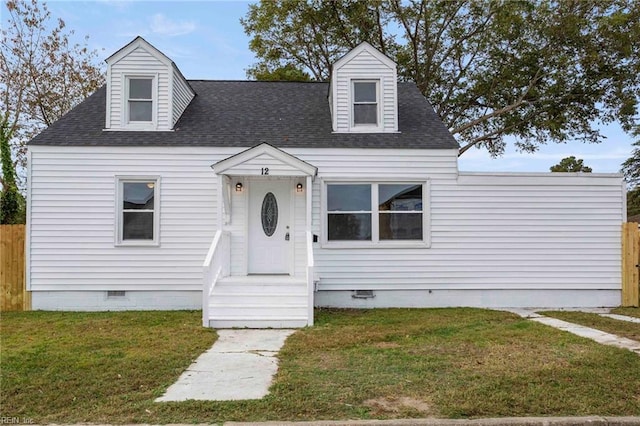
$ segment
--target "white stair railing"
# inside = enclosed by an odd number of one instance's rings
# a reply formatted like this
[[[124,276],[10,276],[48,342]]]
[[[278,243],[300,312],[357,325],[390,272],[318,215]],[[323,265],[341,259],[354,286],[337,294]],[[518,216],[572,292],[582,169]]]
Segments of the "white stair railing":
[[[229,275],[230,267],[230,232],[218,230],[215,235],[203,264],[203,281],[202,304],[202,323],[204,327],[208,327],[210,318],[209,315],[209,308],[210,298],[217,282],[221,278]]]
[[[311,327],[314,323],[314,293],[315,289],[314,274],[314,266],[313,243],[313,236],[310,231],[306,231],[306,241],[307,263],[306,273],[307,287],[307,292],[308,299],[307,303],[308,307],[308,316],[307,325]]]

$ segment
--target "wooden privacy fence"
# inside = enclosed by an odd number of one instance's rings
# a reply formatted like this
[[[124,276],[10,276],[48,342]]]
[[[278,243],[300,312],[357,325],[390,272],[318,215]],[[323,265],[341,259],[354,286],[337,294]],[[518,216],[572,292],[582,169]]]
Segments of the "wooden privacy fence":
[[[638,223],[630,222],[622,224],[622,306],[631,307],[638,307],[640,303],[640,231]]]
[[[25,289],[25,225],[0,225],[0,311],[18,311],[30,309],[30,295]]]

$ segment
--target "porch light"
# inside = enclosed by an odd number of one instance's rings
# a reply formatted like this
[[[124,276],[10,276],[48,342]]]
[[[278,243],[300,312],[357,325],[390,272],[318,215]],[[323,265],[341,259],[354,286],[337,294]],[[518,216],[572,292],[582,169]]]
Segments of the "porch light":
[[[241,182],[237,182],[235,186],[236,193],[237,192],[242,192],[243,186]]]
[[[302,183],[298,183],[296,186],[296,191],[298,192],[302,192],[303,190],[303,185]]]

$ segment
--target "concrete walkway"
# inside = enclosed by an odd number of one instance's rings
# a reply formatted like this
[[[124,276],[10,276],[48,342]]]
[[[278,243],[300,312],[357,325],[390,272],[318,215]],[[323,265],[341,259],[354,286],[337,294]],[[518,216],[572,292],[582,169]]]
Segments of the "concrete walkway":
[[[180,377],[177,382],[170,386],[162,397],[156,399],[156,402],[196,400],[222,401],[235,400],[260,399],[268,394],[268,389],[277,370],[277,353],[283,345],[287,337],[293,334],[295,330],[270,329],[264,330],[218,330],[218,339],[210,349],[203,353]]]
[[[505,310],[519,315],[522,317],[583,337],[593,340],[601,344],[607,345],[629,350],[640,355],[640,342],[608,333],[599,330],[553,318],[544,316],[537,313],[537,309],[505,309]],[[593,312],[603,316],[611,316],[611,315],[599,312]]]
[[[403,419],[381,420],[352,420],[332,421],[284,422],[225,422],[223,426],[636,426],[640,425],[640,417],[611,417],[591,416],[589,417],[537,417],[503,418],[465,419]]]
[[[613,314],[599,314],[600,316],[615,319],[617,320],[630,322],[635,323],[639,323],[640,325],[640,318],[637,318],[623,315]]]

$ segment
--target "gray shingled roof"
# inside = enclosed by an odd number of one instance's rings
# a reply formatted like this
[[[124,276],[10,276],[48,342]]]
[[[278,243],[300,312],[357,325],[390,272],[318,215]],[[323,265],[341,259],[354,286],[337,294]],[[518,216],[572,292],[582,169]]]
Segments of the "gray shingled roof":
[[[190,84],[197,94],[178,122],[173,132],[155,132],[103,131],[105,124],[106,91],[104,86],[32,140],[31,145],[86,146],[200,146],[251,147],[263,142],[282,148],[294,147],[315,148],[400,148],[445,149],[457,148],[458,144],[413,83],[398,83],[399,121],[400,133],[358,134],[333,133],[328,100],[328,83],[232,81],[206,81],[190,80]]]

